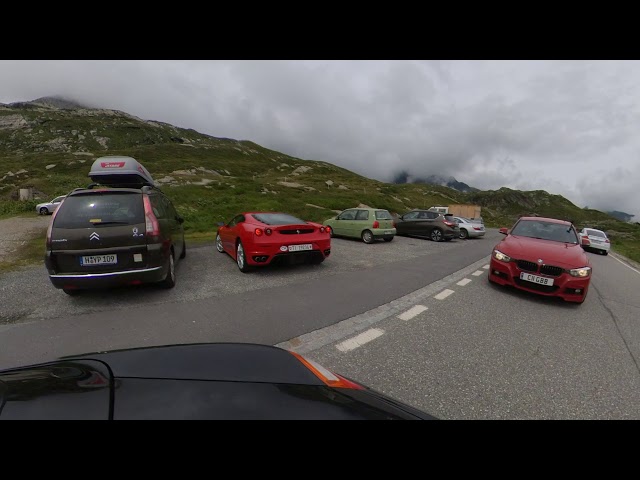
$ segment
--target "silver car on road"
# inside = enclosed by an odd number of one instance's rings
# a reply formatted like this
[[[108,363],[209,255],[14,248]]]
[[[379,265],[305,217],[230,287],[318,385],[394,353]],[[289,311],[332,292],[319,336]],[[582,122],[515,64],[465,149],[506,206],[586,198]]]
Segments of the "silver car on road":
[[[62,201],[66,196],[60,196],[55,198],[48,202],[41,203],[36,206],[36,211],[41,215],[45,215],[52,214],[58,207]]]

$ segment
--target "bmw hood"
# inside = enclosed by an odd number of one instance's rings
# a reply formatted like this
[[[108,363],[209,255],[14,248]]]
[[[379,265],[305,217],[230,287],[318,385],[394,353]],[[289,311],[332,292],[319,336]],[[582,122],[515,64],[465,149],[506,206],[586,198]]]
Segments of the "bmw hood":
[[[513,235],[509,235],[494,248],[515,259],[537,262],[540,258],[544,264],[552,264],[560,266],[564,268],[576,268],[590,265],[587,257],[580,245]]]

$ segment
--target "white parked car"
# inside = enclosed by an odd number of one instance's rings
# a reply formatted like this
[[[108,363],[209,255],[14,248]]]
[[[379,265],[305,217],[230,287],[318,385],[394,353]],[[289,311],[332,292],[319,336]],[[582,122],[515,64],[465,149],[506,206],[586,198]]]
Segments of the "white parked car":
[[[464,217],[453,216],[454,221],[459,225],[460,231],[459,237],[462,239],[480,237],[486,234],[485,229],[482,220],[474,220]]]
[[[60,196],[55,198],[48,202],[41,203],[36,206],[36,211],[41,215],[45,215],[52,214],[58,207],[62,201],[66,196]]]
[[[610,241],[607,236],[603,231],[591,228],[584,228],[580,231],[580,235],[583,239],[587,239],[589,240],[588,244],[583,244],[583,248],[588,251],[593,250],[597,251],[602,254],[606,256],[609,252],[611,247]]]

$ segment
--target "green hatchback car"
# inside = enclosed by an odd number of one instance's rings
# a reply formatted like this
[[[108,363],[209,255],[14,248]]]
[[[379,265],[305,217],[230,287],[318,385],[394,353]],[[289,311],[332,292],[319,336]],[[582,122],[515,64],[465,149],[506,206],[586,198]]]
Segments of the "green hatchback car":
[[[387,242],[391,242],[396,234],[395,223],[392,216],[387,210],[372,208],[352,208],[343,211],[335,217],[324,221],[323,225],[331,227],[331,236],[338,236],[358,238],[368,244],[372,243],[377,239],[383,239]]]

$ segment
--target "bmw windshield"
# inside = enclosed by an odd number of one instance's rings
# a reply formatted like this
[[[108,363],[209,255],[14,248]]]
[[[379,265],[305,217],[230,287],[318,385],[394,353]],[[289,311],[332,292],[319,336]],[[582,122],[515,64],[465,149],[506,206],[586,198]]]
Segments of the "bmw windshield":
[[[574,228],[570,225],[562,224],[553,222],[534,220],[520,220],[514,227],[511,232],[512,235],[534,238],[559,242],[574,244],[578,244],[578,239]]]

